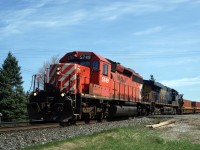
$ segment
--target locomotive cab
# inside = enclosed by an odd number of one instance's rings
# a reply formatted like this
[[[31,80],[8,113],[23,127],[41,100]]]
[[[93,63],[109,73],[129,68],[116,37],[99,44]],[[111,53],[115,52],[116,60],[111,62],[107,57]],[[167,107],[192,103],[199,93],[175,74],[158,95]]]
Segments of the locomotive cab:
[[[98,96],[109,97],[111,93],[110,81],[111,71],[111,65],[109,61],[102,57],[92,52],[70,52],[72,53],[68,53],[59,61],[62,63],[74,63],[79,64],[83,66],[86,66],[90,68],[90,80],[89,78],[90,83],[88,89],[89,90],[85,93],[83,94],[90,94],[88,95]]]

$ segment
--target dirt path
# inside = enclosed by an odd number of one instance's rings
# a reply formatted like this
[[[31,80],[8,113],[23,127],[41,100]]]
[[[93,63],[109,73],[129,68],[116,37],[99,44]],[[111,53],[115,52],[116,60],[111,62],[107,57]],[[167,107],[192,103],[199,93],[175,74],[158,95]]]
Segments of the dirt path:
[[[155,129],[157,130],[161,130],[162,132],[161,138],[162,137],[166,139],[172,140],[176,139],[177,140],[182,139],[191,141],[192,143],[196,143],[200,144],[200,114],[194,115],[188,115],[176,116],[174,117],[177,121],[173,124],[165,128]]]

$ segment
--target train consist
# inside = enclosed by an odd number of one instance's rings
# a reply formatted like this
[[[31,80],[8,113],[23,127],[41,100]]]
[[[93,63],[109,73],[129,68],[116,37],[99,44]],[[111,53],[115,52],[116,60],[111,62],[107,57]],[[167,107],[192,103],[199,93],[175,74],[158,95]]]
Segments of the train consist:
[[[100,56],[92,52],[75,51],[68,53],[61,58],[58,64],[52,64],[44,76],[43,87],[41,87],[40,79],[41,75],[34,75],[34,90],[30,95],[28,105],[28,114],[31,121],[37,120],[61,122],[67,122],[77,120],[83,120],[88,121],[91,119],[97,119],[127,116],[132,116],[154,114],[171,114],[194,113],[200,112],[200,102],[193,102],[188,100],[184,100],[182,95],[180,94],[174,89],[165,86],[155,81],[153,77],[149,80],[144,80],[142,76],[131,69],[125,67],[118,63]]]

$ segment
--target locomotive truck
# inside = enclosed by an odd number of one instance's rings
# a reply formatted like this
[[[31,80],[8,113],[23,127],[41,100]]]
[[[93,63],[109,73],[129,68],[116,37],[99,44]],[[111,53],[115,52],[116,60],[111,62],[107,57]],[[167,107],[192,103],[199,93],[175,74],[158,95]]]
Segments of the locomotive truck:
[[[74,51],[66,54],[61,58],[58,64],[52,64],[49,69],[43,76],[44,78],[43,83],[43,87],[41,87],[40,79],[41,75],[34,75],[34,84],[33,91],[30,95],[28,105],[28,114],[31,121],[40,120],[47,122],[67,122],[77,120],[83,120],[88,121],[91,119],[96,119],[100,120],[103,118],[111,118],[116,117],[155,114],[178,114],[182,113],[183,100],[182,95],[175,90],[165,86],[153,80],[143,80],[142,76],[131,69],[123,66],[120,63],[107,59],[92,52]]]

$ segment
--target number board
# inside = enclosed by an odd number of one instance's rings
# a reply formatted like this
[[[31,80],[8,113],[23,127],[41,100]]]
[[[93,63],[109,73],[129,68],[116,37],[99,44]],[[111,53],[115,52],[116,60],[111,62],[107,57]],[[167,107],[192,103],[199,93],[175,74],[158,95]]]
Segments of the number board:
[[[79,59],[80,58],[82,60],[90,60],[91,59],[91,55],[87,55],[84,54],[80,55]]]

